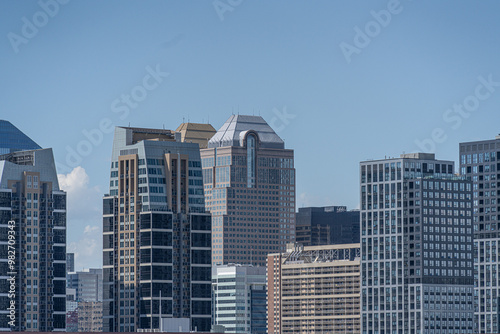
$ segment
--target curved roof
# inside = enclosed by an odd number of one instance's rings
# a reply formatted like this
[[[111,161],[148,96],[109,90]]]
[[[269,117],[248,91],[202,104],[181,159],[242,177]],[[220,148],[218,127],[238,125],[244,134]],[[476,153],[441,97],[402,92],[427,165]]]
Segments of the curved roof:
[[[243,138],[242,137],[247,131],[252,130],[258,134],[259,138],[259,146],[265,148],[284,149],[284,142],[275,132],[261,116],[236,115],[232,115],[209,141],[208,146],[210,148],[232,146],[243,146]]]

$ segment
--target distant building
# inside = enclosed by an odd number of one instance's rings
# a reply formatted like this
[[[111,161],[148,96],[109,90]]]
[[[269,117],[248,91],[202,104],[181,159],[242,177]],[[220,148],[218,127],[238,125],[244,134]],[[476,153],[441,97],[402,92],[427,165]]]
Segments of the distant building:
[[[76,309],[72,311],[68,311],[66,315],[66,332],[78,332],[78,312]]]
[[[209,331],[211,326],[211,215],[205,212],[202,172],[199,146],[195,143],[182,142],[180,133],[169,130],[126,127],[115,127],[111,162],[109,194],[103,200],[103,332],[116,332],[159,330],[161,318],[189,318],[192,330]]]
[[[431,334],[454,333],[473,333],[473,293],[474,283],[472,205],[472,180],[454,174],[454,161],[436,160],[434,154],[422,153],[404,154],[397,158],[364,161],[360,163],[361,243],[361,301],[362,333],[424,333]]]
[[[305,246],[311,246],[337,244],[359,243],[360,239],[360,214],[359,210],[347,211],[346,206],[329,206],[325,207],[313,207],[299,208],[299,212],[296,215],[296,242],[303,244]]]
[[[212,267],[213,322],[214,330],[219,325],[224,326],[226,333],[267,334],[266,321],[266,267],[254,267],[250,265],[221,265]]]
[[[201,149],[207,148],[208,142],[209,140],[216,132],[212,125],[208,124],[192,123],[182,123],[175,131],[181,133],[181,141],[191,143],[197,143]]]
[[[360,244],[354,244],[315,246],[305,247],[297,243],[288,245],[286,253],[269,254],[267,267],[268,305],[267,321],[269,334],[302,333],[360,333]]]
[[[472,179],[473,226],[474,234],[474,261],[475,287],[474,300],[475,310],[474,333],[500,333],[500,277],[499,273],[500,253],[500,134],[494,139],[460,143],[459,147],[460,155],[460,173]]]
[[[80,301],[78,304],[78,332],[102,332],[102,326],[103,322],[102,313],[102,309],[103,303],[94,301]]]
[[[67,253],[66,256],[66,260],[67,272],[73,272],[75,271],[74,262],[75,254],[73,253]]]
[[[0,231],[0,324],[0,331],[31,331],[36,332],[65,331],[66,315],[66,194],[59,186],[52,149],[43,149],[9,122],[0,119]],[[14,317],[10,325],[8,315],[11,302],[15,303]],[[13,263],[9,263],[10,247],[14,247],[16,256]],[[14,297],[8,298],[11,287],[15,290]],[[12,275],[16,279],[10,283],[6,280]]]
[[[98,269],[89,269],[81,271],[70,273],[67,274],[67,287],[76,290],[76,301],[102,301],[103,293],[102,273],[102,269]]]
[[[201,150],[206,207],[212,213],[212,260],[215,265],[234,263],[265,266],[267,253],[285,251],[286,243],[295,241],[295,175],[293,150],[285,148],[284,142],[266,122],[261,116],[232,115],[209,141],[207,149]]]

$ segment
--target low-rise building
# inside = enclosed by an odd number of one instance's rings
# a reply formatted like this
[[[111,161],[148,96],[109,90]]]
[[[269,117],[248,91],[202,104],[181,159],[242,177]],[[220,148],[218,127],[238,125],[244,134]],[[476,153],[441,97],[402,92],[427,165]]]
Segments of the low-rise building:
[[[323,246],[309,246],[305,247],[297,243],[287,244],[287,253],[268,254],[267,280],[268,292],[268,333],[272,334],[299,333],[360,333],[360,244],[329,245]]]

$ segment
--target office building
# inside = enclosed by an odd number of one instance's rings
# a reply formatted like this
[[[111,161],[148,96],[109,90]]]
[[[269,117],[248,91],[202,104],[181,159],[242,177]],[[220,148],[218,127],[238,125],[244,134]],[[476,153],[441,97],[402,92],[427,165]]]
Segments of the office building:
[[[293,150],[285,149],[285,143],[260,116],[232,115],[209,141],[207,149],[201,150],[206,201],[206,208],[212,213],[212,260],[214,264],[238,263],[265,266],[268,253],[285,251],[286,243],[295,241],[295,174]]]
[[[500,320],[499,313],[500,299],[499,270],[498,266],[500,259],[500,212],[500,135],[494,139],[479,141],[460,143],[459,147],[460,153],[460,173],[466,175],[472,179],[473,185],[473,199],[474,257],[475,292],[474,296],[475,312],[475,324],[474,333],[496,333],[500,331]]]
[[[67,274],[67,288],[74,289],[76,290],[76,301],[102,301],[103,293],[102,278],[102,269],[91,269],[93,268],[85,270],[71,273],[71,272]]]
[[[67,271],[68,273],[73,272],[75,271],[74,262],[74,253],[67,253],[66,256],[66,261]]]
[[[197,143],[201,149],[207,148],[209,139],[215,135],[216,131],[211,124],[190,123],[183,123],[175,130],[181,134],[181,141],[184,142]]]
[[[48,331],[65,331],[66,295],[66,195],[59,187],[52,149],[42,149],[28,137],[7,121],[0,121],[0,166],[0,282],[0,306],[0,330],[47,332]],[[8,259],[12,252],[14,246],[15,258]],[[6,280],[15,277],[11,282]]]
[[[306,246],[312,246],[336,244],[360,243],[360,224],[359,220],[360,215],[359,210],[355,210],[347,211],[346,206],[328,206],[326,207],[310,207],[300,208],[296,215],[296,242]]]
[[[473,333],[473,279],[472,184],[466,177],[455,175],[453,161],[436,160],[434,154],[415,153],[404,154],[399,158],[365,161],[360,163],[361,239],[361,310],[363,334],[414,333],[430,334],[437,333]]]
[[[267,334],[266,319],[266,267],[256,267],[249,265],[244,265],[226,265],[214,266],[212,269],[213,322],[212,323],[215,328],[219,328],[224,325],[225,333]]]
[[[297,243],[288,245],[286,253],[269,254],[267,267],[268,305],[268,333],[273,334],[298,333],[360,333],[360,244],[354,244],[315,246],[305,246]]]
[[[160,318],[184,318],[189,320],[192,330],[210,331],[211,321],[211,218],[205,211],[199,144],[181,142],[181,134],[168,130],[125,127],[116,127],[111,160],[110,185],[109,194],[103,198],[103,331],[108,332],[120,331],[153,330],[160,328]]]
[[[78,301],[78,332],[102,332],[103,316],[102,318],[103,303],[100,301]]]

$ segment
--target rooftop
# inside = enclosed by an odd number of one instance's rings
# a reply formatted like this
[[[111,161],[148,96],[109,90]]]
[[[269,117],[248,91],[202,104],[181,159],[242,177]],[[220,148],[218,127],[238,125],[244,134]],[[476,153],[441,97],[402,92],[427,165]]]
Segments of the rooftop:
[[[243,142],[248,131],[253,130],[258,134],[260,147],[267,148],[284,149],[284,142],[275,132],[261,116],[237,115],[232,115],[209,141],[208,146],[210,148],[232,146],[243,146]]]

